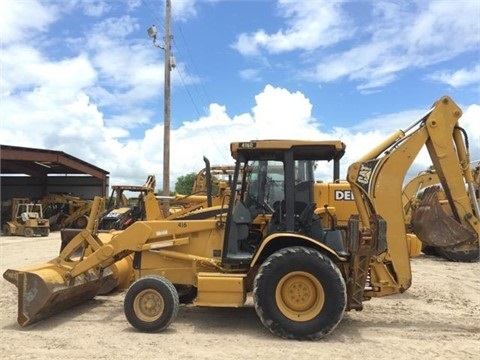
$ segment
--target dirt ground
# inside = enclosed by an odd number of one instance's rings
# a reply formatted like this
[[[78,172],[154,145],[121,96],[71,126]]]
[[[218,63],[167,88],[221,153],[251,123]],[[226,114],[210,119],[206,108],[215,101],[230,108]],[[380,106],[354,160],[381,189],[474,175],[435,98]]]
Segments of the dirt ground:
[[[270,334],[258,320],[253,306],[237,309],[198,308],[182,305],[177,318],[165,332],[152,334],[140,333],[130,326],[123,314],[123,293],[100,296],[80,306],[25,328],[20,327],[17,322],[17,288],[2,278],[0,282],[1,319],[0,324],[0,357],[4,359],[250,359],[480,359],[480,263],[453,263],[437,258],[423,255],[412,260],[413,285],[406,293],[368,301],[362,312],[348,312],[335,331],[326,338],[313,342],[290,341],[277,338]],[[50,260],[56,256],[60,247],[59,233],[53,233],[47,238],[0,237],[0,269],[2,273],[8,268],[17,268]]]

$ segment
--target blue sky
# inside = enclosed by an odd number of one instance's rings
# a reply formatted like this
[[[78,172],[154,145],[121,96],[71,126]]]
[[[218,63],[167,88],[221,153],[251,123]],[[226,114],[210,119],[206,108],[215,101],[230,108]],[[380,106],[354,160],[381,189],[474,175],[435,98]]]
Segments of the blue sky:
[[[271,0],[258,1],[208,0],[172,0],[172,51],[176,64],[171,73],[171,188],[178,177],[202,169],[204,154],[214,164],[231,164],[228,142],[262,138],[341,139],[348,145],[342,172],[344,176],[348,164],[393,131],[409,126],[442,95],[450,95],[465,112],[460,123],[469,133],[472,160],[480,160],[480,2],[476,0],[397,1]],[[163,44],[165,5],[161,0],[72,0],[68,1],[0,0],[1,77],[0,144],[60,150],[89,162],[110,172],[111,184],[142,184],[149,174],[155,174],[160,185],[163,174],[163,99],[164,51],[153,46],[146,29],[155,24],[159,32],[158,42]],[[429,166],[430,161],[421,153],[410,175]],[[329,180],[330,169],[319,170]]]

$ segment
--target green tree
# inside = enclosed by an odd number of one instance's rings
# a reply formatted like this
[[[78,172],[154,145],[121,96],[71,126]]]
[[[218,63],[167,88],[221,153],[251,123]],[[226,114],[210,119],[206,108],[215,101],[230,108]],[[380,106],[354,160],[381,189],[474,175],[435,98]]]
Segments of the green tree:
[[[186,195],[190,195],[192,192],[193,187],[195,180],[197,174],[193,172],[182,176],[178,177],[175,185],[175,192],[179,194]]]

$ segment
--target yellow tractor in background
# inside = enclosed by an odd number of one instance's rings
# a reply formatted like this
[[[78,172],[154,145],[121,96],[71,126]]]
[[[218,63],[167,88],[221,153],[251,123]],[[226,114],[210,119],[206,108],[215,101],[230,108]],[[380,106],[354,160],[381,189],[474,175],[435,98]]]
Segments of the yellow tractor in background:
[[[93,201],[70,195],[60,194],[51,194],[42,198],[40,202],[43,206],[45,217],[49,217],[50,227],[51,231],[59,230],[65,228],[70,228],[83,229],[87,226],[88,219]]]
[[[211,166],[208,158],[204,156],[205,167],[198,172],[195,178],[190,195],[176,194],[172,200],[171,213],[168,218],[178,217],[196,210],[214,206],[221,205],[224,197],[229,190],[232,180],[235,168],[233,165],[219,165]]]
[[[154,192],[156,183],[155,175],[148,175],[146,182],[142,185],[113,185],[111,194],[109,198],[106,202],[102,202],[101,208],[96,210],[100,213],[96,226],[99,232],[108,232],[114,230],[121,230],[126,228],[139,220],[157,220],[163,218],[159,204]],[[80,226],[62,227],[61,232],[61,240],[60,251],[72,240],[74,236],[81,232],[79,229],[84,229],[88,221],[87,217],[85,223],[81,228]],[[126,192],[130,192],[138,194],[138,196],[130,199],[126,196]],[[89,209],[92,209],[93,201],[88,202]]]
[[[363,302],[372,298],[402,293],[411,286],[412,276],[406,230],[403,217],[402,187],[406,173],[422,148],[426,146],[452,208],[458,206],[454,227],[463,228],[468,237],[445,237],[440,240],[435,236],[424,239],[450,250],[478,254],[480,223],[478,210],[470,201],[465,185],[472,181],[468,151],[458,121],[462,112],[450,98],[443,97],[420,119],[406,130],[398,130],[350,166],[347,175],[357,209],[344,227],[323,227],[314,198],[314,170],[316,161],[330,161],[342,158],[346,147],[342,141],[263,140],[231,143],[230,149],[235,168],[227,201],[218,207],[206,208],[207,216],[201,217],[201,210],[172,219],[137,221],[124,230],[101,233],[97,229],[102,199],[95,199],[86,229],[75,236],[55,258],[44,264],[5,271],[3,277],[18,288],[18,323],[24,327],[110,290],[127,288],[124,300],[124,313],[129,323],[139,331],[150,332],[165,330],[175,318],[183,300],[178,290],[190,289],[188,300],[196,306],[223,307],[244,307],[250,295],[257,314],[263,325],[274,335],[289,339],[310,340],[322,338],[335,329],[346,311],[363,309]],[[426,228],[437,222],[443,224],[447,235],[449,223],[441,223],[449,214],[435,213],[424,219]]]
[[[154,195],[156,180],[155,175],[148,175],[146,182],[142,185],[113,185],[111,195],[107,202],[105,213],[101,218],[98,227],[102,230],[121,230],[126,228],[138,220],[145,220],[147,216],[145,198],[149,194]],[[127,192],[139,193],[137,197],[133,200],[129,200],[125,194]],[[154,199],[154,206],[158,201]]]
[[[32,202],[26,198],[13,198],[11,206],[11,219],[4,224],[3,229],[3,234],[7,236],[18,235],[27,237],[40,236],[48,236],[50,232],[50,227],[49,220],[43,217],[43,211],[42,204]]]

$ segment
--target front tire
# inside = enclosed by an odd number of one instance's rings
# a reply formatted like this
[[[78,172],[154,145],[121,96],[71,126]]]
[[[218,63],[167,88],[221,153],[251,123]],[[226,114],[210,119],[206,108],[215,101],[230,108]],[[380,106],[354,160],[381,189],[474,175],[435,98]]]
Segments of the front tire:
[[[256,312],[264,326],[273,334],[286,339],[311,340],[322,338],[334,330],[343,317],[346,305],[346,288],[344,280],[337,266],[326,256],[316,250],[305,247],[298,246],[281,249],[273,254],[260,266],[257,276],[255,277],[253,295]]]
[[[179,306],[179,300],[177,292],[173,284],[167,279],[160,276],[152,275],[138,279],[131,285],[126,294],[124,302],[124,312],[127,319],[130,324],[137,329],[144,332],[150,332],[161,331],[167,328],[178,314]]]
[[[3,228],[3,234],[6,236],[11,236],[12,234],[12,232],[10,226],[7,224],[5,224]]]

